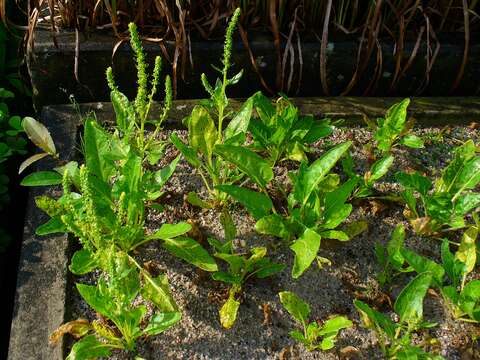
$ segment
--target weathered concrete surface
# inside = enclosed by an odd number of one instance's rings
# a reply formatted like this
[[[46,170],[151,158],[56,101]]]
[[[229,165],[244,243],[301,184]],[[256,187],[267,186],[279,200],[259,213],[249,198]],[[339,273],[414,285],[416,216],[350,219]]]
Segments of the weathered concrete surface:
[[[54,189],[46,191],[44,187],[31,190],[27,206],[26,219],[18,272],[17,284],[10,339],[8,360],[44,360],[63,359],[63,346],[61,342],[56,348],[48,345],[49,334],[64,322],[66,297],[68,250],[68,235],[42,236],[35,236],[35,229],[41,224],[47,221],[48,217],[36,208],[34,201],[35,196],[48,193],[54,193]],[[42,119],[51,131],[62,160],[71,159],[75,152],[74,146],[77,127],[71,121],[48,121],[53,119],[47,116]],[[46,164],[47,168],[54,163]]]
[[[106,67],[112,66],[120,89],[132,97],[136,88],[136,73],[128,41],[116,46],[118,39],[108,34],[96,33],[78,35],[78,71],[75,77],[76,37],[74,32],[63,31],[55,35],[58,47],[53,46],[52,33],[48,30],[38,29],[35,34],[35,56],[28,59],[28,65],[32,81],[35,104],[38,110],[44,105],[68,103],[70,94],[80,103],[95,101],[109,101],[109,91],[105,77]],[[395,44],[389,39],[380,39],[382,54],[382,68],[377,70],[376,55],[372,56],[366,69],[358,76],[358,83],[347,95],[358,96],[364,95],[369,87],[368,95],[383,96],[406,96],[410,95],[439,96],[451,95],[450,90],[462,62],[464,47],[464,37],[441,37],[439,52],[429,75],[429,82],[425,82],[429,44],[425,41],[421,42],[415,59],[410,67],[391,90],[396,67]],[[270,34],[253,33],[249,35],[250,48],[260,73],[273,92],[282,91],[292,96],[324,96],[321,85],[319,56],[320,44],[315,38],[302,37],[301,58],[296,47],[292,67],[289,58],[285,69],[283,87],[276,84],[277,54]],[[206,96],[200,81],[200,75],[204,72],[213,83],[218,74],[210,65],[219,65],[223,50],[223,38],[209,41],[192,39],[187,59],[192,55],[193,65],[185,64],[183,77],[180,61],[177,67],[177,99],[190,99]],[[355,71],[359,39],[358,35],[330,38],[327,48],[327,81],[331,96],[340,95],[347,87]],[[259,78],[252,66],[249,53],[238,38],[234,45],[232,74],[243,68],[245,72],[242,81],[228,89],[230,97],[248,97],[260,88],[265,91]],[[480,62],[480,41],[471,41],[464,75],[455,94],[463,96],[479,94]],[[148,62],[152,65],[155,55],[163,56],[160,45],[146,42],[145,47]],[[415,46],[415,40],[405,42],[405,56],[409,56]],[[168,41],[164,44],[172,60],[175,46],[174,42]],[[164,58],[164,72],[172,75],[170,62]],[[376,71],[380,75],[376,86],[370,83]],[[292,79],[289,90],[288,84],[291,73]],[[401,61],[404,66],[406,58]]]
[[[364,114],[372,119],[384,115],[389,106],[403,99],[402,98],[352,97],[319,97],[314,98],[293,98],[292,100],[299,108],[301,114],[311,114],[318,118],[328,117],[336,119],[345,119],[345,124],[362,123]],[[438,126],[448,124],[467,124],[480,121],[480,97],[436,97],[432,98],[422,97],[415,97],[408,108],[408,114],[416,119],[417,125],[432,126]],[[199,100],[175,100],[166,127],[178,127],[184,117],[188,116]],[[114,121],[113,109],[110,103],[97,102],[99,103],[89,103],[80,105],[80,113],[87,115],[94,112],[100,121]],[[69,122],[79,118],[72,105],[56,105],[43,108],[45,113],[53,121],[61,121],[65,118]],[[152,108],[149,118],[154,119],[159,112],[160,104],[156,103]],[[230,100],[231,109],[238,109],[243,102],[240,100]]]
[[[46,193],[43,188],[31,190],[26,217],[25,230],[19,268],[17,288],[8,360],[44,359],[49,360],[59,360],[63,358],[63,344],[53,348],[48,345],[48,338],[52,331],[64,322],[66,313],[65,305],[70,295],[66,289],[69,289],[67,267],[70,250],[67,235],[38,237],[34,234],[36,227],[46,221],[48,217],[35,207],[34,196]],[[400,99],[396,98],[315,98],[293,99],[303,113],[310,113],[318,117],[347,118],[346,124],[360,122],[364,113],[372,118],[383,115],[388,106]],[[480,122],[480,98],[415,98],[409,109],[409,114],[415,117],[420,125],[443,125],[447,123],[459,123],[468,124],[474,121]],[[41,118],[50,130],[63,161],[75,158],[78,147],[77,131],[80,118],[72,105],[45,106]],[[94,111],[99,121],[110,121],[114,120],[112,106],[108,103],[92,103],[80,105],[80,112],[85,115]],[[167,123],[168,127],[178,127],[182,118],[189,114],[196,101],[175,101],[170,118]],[[152,118],[159,114],[159,105],[155,104],[151,112]],[[238,108],[242,101],[231,100],[232,108]]]

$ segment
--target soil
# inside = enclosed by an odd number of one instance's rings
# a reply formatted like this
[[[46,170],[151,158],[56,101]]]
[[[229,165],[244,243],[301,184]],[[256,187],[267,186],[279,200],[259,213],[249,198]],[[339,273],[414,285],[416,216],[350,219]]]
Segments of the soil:
[[[395,317],[390,308],[400,290],[411,278],[411,274],[400,276],[390,288],[380,288],[375,275],[381,270],[373,254],[376,242],[385,245],[396,225],[403,222],[407,229],[406,246],[435,260],[439,260],[440,244],[438,240],[414,235],[404,217],[402,204],[377,200],[356,202],[350,220],[367,220],[369,226],[367,231],[348,242],[322,241],[320,255],[329,259],[333,265],[321,269],[314,264],[296,281],[291,278],[292,251],[277,239],[257,234],[254,229],[255,222],[240,204],[233,204],[230,209],[237,228],[238,235],[235,245],[240,252],[254,246],[266,246],[270,257],[275,261],[288,264],[285,270],[273,278],[251,281],[245,286],[236,325],[230,330],[222,329],[218,317],[218,310],[225,298],[227,287],[212,280],[209,275],[172,256],[157,242],[149,242],[134,254],[141,263],[149,262],[168,275],[173,295],[183,313],[182,319],[178,324],[161,335],[143,340],[138,345],[139,355],[147,359],[226,359],[230,360],[251,359],[383,359],[375,335],[362,327],[352,301],[358,298]],[[478,144],[480,132],[472,127],[418,128],[415,133],[426,138],[426,148],[416,150],[399,147],[394,149],[395,166],[377,186],[378,191],[394,193],[399,190],[392,175],[398,170],[415,169],[434,177],[447,164],[452,155],[452,148],[471,138]],[[183,159],[165,189],[167,193],[162,199],[165,210],[161,212],[149,209],[147,225],[148,231],[156,231],[162,224],[188,220],[195,223],[203,240],[208,236],[224,239],[218,211],[195,208],[184,200],[185,194],[194,190],[205,196],[205,189],[199,176]],[[415,340],[436,339],[428,349],[450,359],[480,359],[480,345],[476,339],[480,336],[480,329],[478,325],[453,320],[446,311],[441,297],[432,290],[426,297],[424,318],[428,321],[437,322],[438,326],[418,335]],[[311,319],[323,321],[335,314],[345,315],[354,322],[354,327],[341,331],[334,349],[327,352],[307,352],[302,344],[297,344],[288,333],[298,327],[279,302],[278,292],[287,290],[294,292],[309,303],[312,310]],[[337,128],[333,135],[314,144],[312,157],[316,157],[335,144],[348,140],[353,140],[352,156],[359,171],[364,173],[370,157],[364,146],[371,138],[371,132],[361,127]],[[95,318],[94,314],[78,296],[72,303],[71,320],[80,317]],[[291,164],[284,164],[274,169],[280,178],[287,182],[286,171]],[[172,159],[178,152],[170,146],[164,160]],[[116,353],[112,359],[129,359],[128,353]],[[83,282],[93,282],[94,274],[76,280]],[[480,279],[478,268],[472,276]],[[165,166],[167,160],[158,165]]]

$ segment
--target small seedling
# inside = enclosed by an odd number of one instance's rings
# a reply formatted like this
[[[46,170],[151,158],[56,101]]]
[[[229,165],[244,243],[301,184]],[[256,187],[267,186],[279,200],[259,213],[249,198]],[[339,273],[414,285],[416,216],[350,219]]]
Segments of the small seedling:
[[[344,316],[338,316],[332,317],[326,321],[321,325],[316,321],[308,322],[311,307],[295,294],[291,292],[279,292],[279,297],[282,304],[292,317],[303,327],[303,331],[294,330],[290,332],[290,336],[300,343],[303,343],[308,351],[319,350],[325,351],[334,348],[336,338],[341,330],[352,327],[352,322]]]
[[[443,359],[443,357],[425,352],[422,347],[429,344],[422,344],[414,345],[412,341],[412,334],[416,332],[436,326],[436,324],[423,322],[423,301],[429,287],[433,279],[433,275],[429,272],[425,272],[414,278],[400,293],[395,302],[394,307],[395,313],[398,315],[399,321],[395,322],[389,317],[378,311],[373,309],[365,303],[359,300],[355,300],[354,304],[361,317],[363,323],[366,328],[375,331],[378,342],[385,357],[389,359]]]

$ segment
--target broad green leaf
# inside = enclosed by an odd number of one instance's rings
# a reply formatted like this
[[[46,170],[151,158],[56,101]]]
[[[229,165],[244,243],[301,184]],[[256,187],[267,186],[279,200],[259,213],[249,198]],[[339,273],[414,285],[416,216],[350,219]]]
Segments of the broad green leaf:
[[[377,130],[374,135],[374,137],[377,142],[377,147],[384,152],[389,151],[391,147],[402,131],[404,129],[407,117],[407,108],[410,102],[410,99],[404,99],[399,103],[395,104],[389,108],[383,121],[379,122],[379,126]]]
[[[25,117],[22,122],[22,126],[29,139],[37,146],[45,152],[51,155],[56,155],[56,150],[55,145],[48,129],[42,124],[36,120],[30,117]]]
[[[368,221],[364,220],[356,220],[358,221],[353,221],[346,225],[346,226],[342,227],[342,231],[351,239],[359,235],[369,229],[369,225]]]
[[[19,183],[23,186],[46,186],[57,185],[62,183],[62,176],[56,172],[50,171],[40,171],[28,175]]]
[[[103,130],[94,120],[88,119],[85,123],[84,134],[85,162],[90,173],[98,177],[102,180],[106,182],[108,181],[113,169],[113,164],[105,158],[109,152],[110,144],[110,135]]]
[[[333,133],[334,126],[330,124],[330,119],[323,119],[321,120],[314,120],[310,129],[307,134],[303,137],[303,141],[307,144],[310,144],[315,142],[322,138],[326,137]]]
[[[343,207],[345,203],[349,198],[358,183],[359,179],[357,178],[351,178],[344,183],[339,187],[333,191],[329,192],[325,195],[324,208],[324,217],[325,221],[334,217],[336,217],[336,213]]]
[[[274,116],[276,111],[274,106],[269,98],[265,96],[259,91],[252,96],[254,100],[254,104],[256,111],[262,122],[266,125],[270,125],[270,121]]]
[[[401,250],[404,246],[405,234],[405,229],[402,224],[398,224],[393,231],[390,239],[388,242],[386,247],[388,255],[388,258],[390,262],[396,270],[400,270],[402,267],[405,261],[404,257],[402,255]]]
[[[147,237],[150,239],[158,239],[165,240],[179,236],[185,234],[191,230],[191,225],[185,222],[181,222],[176,224],[163,224],[158,231]]]
[[[381,328],[388,336],[391,340],[395,337],[395,333],[398,325],[392,321],[389,317],[373,309],[365,303],[359,300],[355,300],[354,305],[359,313],[362,321],[365,327],[369,329],[375,330],[377,326]]]
[[[78,283],[77,282],[76,286],[81,296],[87,303],[91,307],[97,312],[102,315],[110,319],[115,318],[114,307],[115,306],[112,298],[107,297],[100,293],[99,288],[95,286]]]
[[[181,318],[181,312],[170,312],[168,313],[157,313],[152,316],[148,324],[144,330],[143,329],[143,334],[150,336],[152,336],[160,334],[177,323]]]
[[[443,282],[443,278],[445,274],[443,267],[435,262],[420,255],[410,250],[401,247],[400,251],[401,255],[415,271],[419,274],[427,272],[440,284]]]
[[[141,290],[141,293],[144,298],[152,302],[161,312],[166,313],[173,313],[178,312],[178,307],[173,298],[171,294],[169,286],[168,279],[166,275],[160,275],[156,277],[152,277],[144,271],[142,273],[144,281],[144,285]]]
[[[459,215],[459,216],[463,216],[472,210],[480,206],[480,193],[468,193],[458,196],[454,206],[455,208],[455,213]]]
[[[203,247],[196,241],[188,237],[179,236],[173,239],[171,238],[164,239],[163,245],[170,253],[194,265],[203,270],[211,272],[218,271],[217,265],[215,261]]]
[[[232,241],[236,238],[236,234],[237,232],[235,224],[232,218],[228,209],[224,208],[221,213],[220,216],[220,223],[221,223],[224,230],[224,237],[226,242],[228,242]]]
[[[185,159],[189,164],[195,168],[196,168],[200,167],[201,163],[194,149],[190,146],[186,144],[180,139],[176,133],[172,133],[170,136],[170,139],[174,146],[181,152]]]
[[[399,315],[401,322],[406,322],[412,324],[420,322],[423,317],[423,301],[427,291],[432,281],[432,274],[427,272],[418,275],[401,291],[395,302],[394,307],[395,312]]]
[[[90,272],[95,269],[99,265],[97,260],[94,254],[90,251],[86,249],[82,249],[75,252],[72,257],[69,267],[69,270],[75,275],[81,275],[86,274]]]
[[[240,133],[246,133],[249,125],[253,107],[253,98],[251,97],[245,101],[240,109],[227,126],[224,133],[225,135],[225,140],[229,139],[236,135]]]
[[[353,209],[353,206],[350,204],[342,204],[344,205],[338,207],[335,212],[329,212],[329,216],[327,219],[325,216],[323,224],[321,224],[321,228],[328,229],[334,229],[342,223],[349,216]]]
[[[290,247],[295,253],[294,264],[292,271],[292,276],[295,280],[302,275],[304,271],[308,268],[315,259],[317,255],[318,251],[320,247],[321,236],[317,233],[310,229],[306,229],[302,236],[295,241]]]
[[[435,186],[435,190],[439,192],[451,192],[460,174],[463,170],[466,163],[475,157],[476,147],[473,141],[471,139],[455,149],[455,154],[454,158],[442,172],[441,178],[436,182]]]
[[[202,106],[195,106],[193,109],[191,114],[188,119],[188,129],[189,143],[191,147],[204,154],[207,158],[211,158],[212,153],[215,142],[217,139],[217,131],[214,123],[207,110]]]
[[[245,267],[245,258],[241,255],[222,253],[215,253],[214,256],[220,259],[221,259],[229,264],[229,272],[232,274],[240,274]]]
[[[283,264],[275,263],[266,258],[259,261],[258,261],[256,265],[255,276],[258,278],[264,278],[272,276],[284,270],[286,266],[287,265]]]
[[[173,174],[175,170],[180,159],[180,155],[179,155],[169,164],[160,170],[156,172],[155,173],[155,180],[159,188],[163,187]]]
[[[337,316],[326,321],[318,333],[318,335],[324,337],[320,345],[320,348],[325,351],[333,348],[335,343],[335,339],[340,331],[340,330],[351,327],[354,324],[349,319],[343,316]]]
[[[234,165],[248,176],[255,182],[263,188],[273,179],[273,172],[269,163],[251,150],[240,146],[224,145],[217,144],[214,149],[215,153]]]
[[[310,312],[310,306],[294,293],[289,291],[279,292],[280,301],[285,308],[294,319],[303,325],[306,325]]]
[[[312,192],[330,171],[336,163],[348,149],[351,145],[353,143],[349,141],[338,145],[328,151],[303,171],[298,173],[298,180],[296,181],[294,191],[296,199],[303,205],[305,205]]]
[[[105,358],[111,355],[110,347],[108,343],[101,342],[93,335],[87,335],[80,340],[74,344],[66,360],[83,360],[99,358]]]
[[[50,234],[55,233],[65,233],[67,232],[67,228],[60,218],[59,216],[54,216],[49,220],[45,223],[41,225],[36,229],[35,234],[41,236]]]
[[[465,163],[463,168],[454,181],[450,190],[455,195],[453,196],[458,197],[463,191],[472,189],[476,187],[480,182],[480,157],[475,157]]]
[[[31,156],[22,162],[19,168],[18,174],[20,174],[29,166],[39,160],[49,155],[48,153],[38,153],[40,154],[35,154]]]
[[[456,260],[454,254],[451,253],[450,248],[450,244],[448,240],[444,239],[441,246],[441,255],[443,267],[447,275],[452,282],[456,290],[461,276],[464,272],[465,264],[457,259]]]
[[[389,168],[393,165],[394,159],[393,155],[388,154],[383,157],[375,162],[371,167],[370,171],[365,175],[365,181],[368,186],[372,186],[375,182],[381,178],[388,172]]]
[[[473,271],[477,260],[477,255],[476,240],[478,236],[478,227],[472,226],[464,231],[458,250],[455,254],[455,259],[460,261],[465,264],[465,275]]]
[[[262,218],[256,222],[255,227],[256,231],[261,234],[270,235],[276,236],[280,238],[287,239],[291,236],[290,232],[284,220],[280,215],[276,214],[272,214]]]
[[[220,321],[222,326],[226,329],[230,329],[234,324],[236,320],[238,311],[240,305],[239,301],[235,300],[234,296],[230,296],[228,300],[224,304],[219,311]]]
[[[395,175],[397,181],[403,186],[408,189],[412,189],[417,191],[421,194],[425,196],[431,188],[432,184],[430,180],[426,177],[422,176],[419,172],[410,173],[410,174],[402,172],[397,172]]]
[[[473,280],[466,284],[463,290],[460,295],[460,299],[459,300],[461,309],[473,319],[480,322],[480,280]]]
[[[256,220],[258,220],[263,217],[267,216],[270,212],[273,206],[272,202],[269,197],[262,193],[257,192],[246,188],[234,185],[219,185],[215,188],[226,193],[233,197],[237,201],[241,203]]]
[[[189,192],[187,195],[187,202],[194,206],[197,206],[202,208],[207,209],[213,208],[213,205],[210,203],[201,199],[196,192]]]
[[[411,134],[407,134],[401,139],[400,143],[408,147],[413,148],[422,148],[424,147],[424,143],[423,139],[415,135]]]
[[[333,239],[341,241],[348,241],[351,239],[350,238],[345,232],[337,230],[326,230],[328,231],[323,231],[318,234],[323,238]]]

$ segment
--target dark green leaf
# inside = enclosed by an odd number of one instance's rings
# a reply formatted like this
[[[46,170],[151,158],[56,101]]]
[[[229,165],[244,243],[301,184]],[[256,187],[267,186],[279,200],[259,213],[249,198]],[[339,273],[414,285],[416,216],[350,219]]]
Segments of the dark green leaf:
[[[163,246],[171,253],[176,256],[194,265],[203,270],[212,272],[214,271],[218,271],[218,268],[216,262],[200,244],[194,240],[188,237],[177,237],[173,239],[169,238],[164,240]]]
[[[264,188],[273,178],[273,172],[269,163],[251,150],[240,146],[226,145],[221,145],[217,144],[214,149],[215,153],[234,165],[248,176],[259,185]]]
[[[262,193],[257,192],[246,188],[233,185],[220,185],[216,187],[216,189],[225,192],[231,196],[245,206],[249,213],[257,220],[268,215],[270,212],[273,206],[272,202],[269,197]]]
[[[93,335],[87,335],[80,340],[74,344],[66,360],[85,360],[98,358],[105,357],[109,357],[111,354],[110,347],[108,343],[101,342]]]
[[[303,325],[305,325],[308,319],[310,313],[310,309],[309,305],[296,295],[295,293],[287,291],[279,292],[280,301],[285,308],[294,319],[299,322]]]
[[[69,270],[76,275],[81,275],[86,274],[90,272],[95,269],[98,265],[98,261],[93,253],[86,249],[82,249],[75,252],[72,258],[69,266]]]
[[[397,298],[394,305],[394,310],[400,317],[400,321],[412,324],[420,322],[423,317],[423,300],[432,281],[432,274],[427,272],[418,275],[403,289]]]
[[[181,222],[176,224],[163,224],[160,229],[148,237],[150,239],[160,239],[165,240],[179,236],[185,234],[191,230],[191,225],[185,222]]]
[[[295,241],[290,247],[295,253],[294,264],[292,271],[292,277],[295,279],[301,276],[305,270],[309,267],[316,257],[320,246],[321,236],[317,233],[310,229],[306,229],[302,236]]]
[[[62,183],[62,176],[56,172],[50,171],[41,171],[30,174],[23,179],[20,184],[23,186],[46,186],[57,185]]]
[[[59,216],[54,216],[56,217],[53,217],[47,222],[41,225],[37,228],[35,233],[40,236],[45,235],[56,233],[65,233],[67,232],[67,228],[60,218]]]
[[[272,214],[262,218],[256,222],[255,226],[255,230],[261,234],[270,235],[276,236],[280,238],[287,239],[290,237],[290,232],[283,218],[276,214]]]
[[[195,168],[196,168],[200,167],[201,163],[194,149],[186,144],[180,139],[176,133],[172,133],[170,136],[170,139],[173,144],[182,154],[187,162]]]
[[[229,123],[226,128],[224,133],[225,135],[225,140],[229,139],[236,135],[240,133],[246,133],[249,125],[253,107],[253,97],[247,99],[242,106],[233,119]]]
[[[177,323],[181,318],[181,312],[171,312],[169,313],[158,313],[153,315],[149,322],[147,326],[143,331],[144,335],[152,336],[160,334]]]

